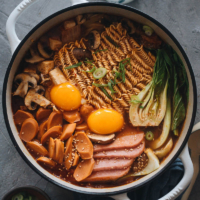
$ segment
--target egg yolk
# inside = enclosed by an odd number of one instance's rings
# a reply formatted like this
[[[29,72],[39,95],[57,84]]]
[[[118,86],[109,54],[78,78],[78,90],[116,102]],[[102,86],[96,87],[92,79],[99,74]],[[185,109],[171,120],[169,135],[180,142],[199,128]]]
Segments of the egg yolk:
[[[53,86],[50,92],[50,97],[52,102],[58,107],[66,111],[69,111],[77,109],[81,104],[81,95],[78,89],[74,86],[67,82],[59,85]]]
[[[100,134],[108,134],[113,133],[118,131],[122,128],[124,123],[124,119],[122,115],[118,112],[112,109],[98,109],[90,114],[87,120],[87,123],[90,130],[95,133]]]

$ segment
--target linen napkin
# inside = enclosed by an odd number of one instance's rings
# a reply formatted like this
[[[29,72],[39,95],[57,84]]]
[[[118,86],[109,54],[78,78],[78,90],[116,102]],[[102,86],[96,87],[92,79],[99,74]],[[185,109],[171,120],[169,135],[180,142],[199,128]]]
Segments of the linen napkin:
[[[173,189],[179,182],[183,176],[184,172],[184,168],[182,163],[180,159],[176,159],[176,161],[171,165],[167,171],[166,171],[160,176],[148,184],[147,184],[139,189],[132,191],[128,193],[128,197],[132,200],[157,200],[162,197]],[[102,197],[98,196],[81,194],[77,193],[74,193],[74,199],[79,200],[112,200],[112,198],[108,197]],[[176,200],[180,200],[182,195],[176,199]]]

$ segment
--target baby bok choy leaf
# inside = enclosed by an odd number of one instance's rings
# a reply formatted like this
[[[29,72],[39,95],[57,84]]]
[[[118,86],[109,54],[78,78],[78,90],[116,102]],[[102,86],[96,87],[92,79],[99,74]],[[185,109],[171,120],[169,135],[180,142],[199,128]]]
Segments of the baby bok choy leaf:
[[[131,122],[133,126],[158,126],[164,118],[167,105],[167,100],[168,78],[168,72],[166,64],[164,61],[163,54],[163,50],[158,50],[157,59],[154,68],[154,72],[152,80],[136,97],[136,95],[132,96],[131,100],[131,104],[129,113],[129,117]]]

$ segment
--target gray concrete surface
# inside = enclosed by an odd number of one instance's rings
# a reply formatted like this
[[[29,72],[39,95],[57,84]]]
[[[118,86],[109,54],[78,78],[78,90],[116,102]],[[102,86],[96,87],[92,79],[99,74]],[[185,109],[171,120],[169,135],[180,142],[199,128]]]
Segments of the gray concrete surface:
[[[198,105],[200,100],[199,96],[200,94],[200,68],[199,64],[200,50],[200,0],[161,0],[136,0],[128,5],[130,5],[148,14],[156,19],[169,29],[178,40],[184,48],[190,60],[195,74],[198,89]],[[0,199],[10,190],[13,188],[26,185],[33,185],[38,187],[45,191],[50,196],[52,200],[63,200],[65,199],[72,200],[73,196],[71,192],[58,187],[46,181],[33,171],[22,159],[14,147],[10,139],[6,129],[3,117],[2,110],[1,97],[0,99],[0,175]],[[49,15],[57,11],[70,5],[69,0],[40,0],[24,13],[17,22],[16,28],[19,38],[22,39],[36,24]],[[11,54],[9,44],[6,35],[5,26],[7,18],[13,9],[19,4],[21,0],[0,0],[0,94],[2,94],[2,86],[5,72],[11,58]],[[198,176],[197,180],[190,196],[189,200],[198,200],[200,197],[200,176]],[[200,121],[200,107],[198,106],[196,122]]]

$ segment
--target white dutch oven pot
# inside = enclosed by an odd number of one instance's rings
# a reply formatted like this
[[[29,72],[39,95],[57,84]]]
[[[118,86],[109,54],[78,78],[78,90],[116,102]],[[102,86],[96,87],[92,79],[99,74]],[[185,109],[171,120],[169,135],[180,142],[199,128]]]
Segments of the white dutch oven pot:
[[[14,10],[9,17],[6,26],[7,35],[8,37],[13,55],[10,63],[8,67],[4,82],[3,93],[3,106],[4,116],[8,131],[13,142],[18,151],[23,158],[36,172],[49,181],[69,190],[81,193],[97,195],[105,195],[110,196],[117,200],[128,200],[126,192],[136,189],[151,181],[159,175],[179,156],[183,163],[185,170],[183,178],[175,188],[159,200],[171,200],[177,197],[186,189],[190,182],[193,174],[193,165],[189,155],[187,142],[193,126],[196,113],[197,96],[196,91],[196,86],[192,69],[188,59],[183,49],[171,33],[161,24],[149,16],[135,9],[117,4],[113,4],[100,2],[96,3],[85,3],[85,0],[73,0],[73,4],[79,4],[74,6],[64,9],[50,16],[41,22],[28,33],[25,38],[21,41],[18,38],[15,31],[15,23],[17,19],[24,10],[33,3],[36,1],[34,0],[23,0]],[[189,103],[186,118],[181,135],[175,147],[168,157],[162,162],[160,168],[152,173],[134,182],[125,185],[109,188],[86,188],[68,183],[54,176],[48,172],[39,165],[37,163],[29,153],[20,139],[18,135],[18,132],[14,124],[11,106],[11,91],[13,79],[19,64],[25,53],[31,45],[31,41],[36,40],[48,30],[67,19],[83,13],[91,13],[93,12],[100,12],[123,16],[144,24],[151,26],[161,38],[172,46],[180,56],[186,68],[189,84]],[[200,124],[198,124],[194,127],[193,131],[200,129]]]

